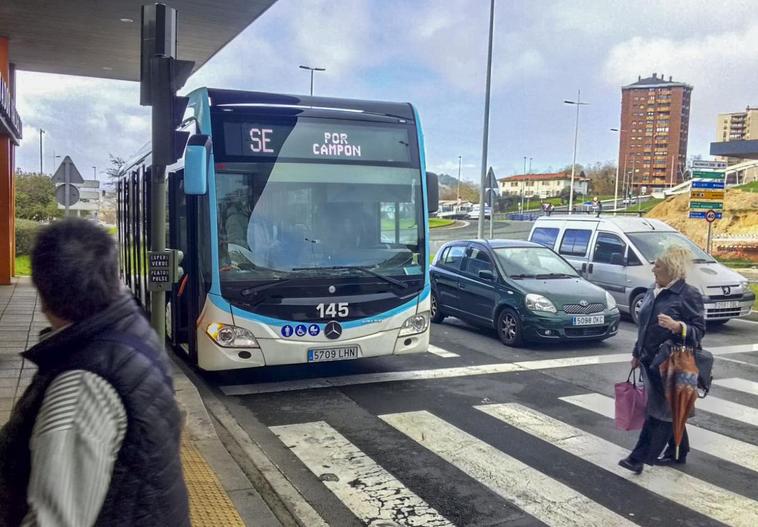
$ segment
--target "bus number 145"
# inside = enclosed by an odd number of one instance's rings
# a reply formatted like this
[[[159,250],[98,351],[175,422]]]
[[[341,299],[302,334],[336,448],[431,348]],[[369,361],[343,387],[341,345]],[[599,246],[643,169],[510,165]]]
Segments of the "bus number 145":
[[[320,318],[344,318],[349,316],[349,303],[333,303],[325,304],[321,303],[316,306]]]

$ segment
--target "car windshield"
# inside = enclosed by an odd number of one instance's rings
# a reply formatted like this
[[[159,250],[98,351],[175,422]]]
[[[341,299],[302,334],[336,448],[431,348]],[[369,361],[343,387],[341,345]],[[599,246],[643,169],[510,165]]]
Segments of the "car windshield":
[[[306,275],[323,276],[368,276],[367,269],[388,276],[422,275],[423,232],[420,175],[419,169],[390,167],[277,162],[248,164],[245,169],[218,173],[216,179],[219,238],[219,256],[222,282],[274,280]]]
[[[573,267],[550,249],[543,247],[510,247],[508,248],[495,248],[494,252],[502,268],[508,277],[515,278],[561,278],[578,276]]]
[[[715,260],[689,239],[677,232],[647,231],[649,232],[627,233],[628,237],[640,251],[645,259],[650,263],[654,263],[658,256],[664,252],[670,245],[680,245],[690,250],[693,254],[694,261],[698,263],[713,263]]]

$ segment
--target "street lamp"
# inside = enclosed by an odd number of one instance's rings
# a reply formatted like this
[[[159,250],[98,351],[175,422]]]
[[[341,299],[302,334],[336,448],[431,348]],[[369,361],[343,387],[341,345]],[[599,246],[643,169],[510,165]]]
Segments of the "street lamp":
[[[458,158],[459,163],[458,164],[458,177],[457,196],[457,200],[460,204],[461,198],[460,192],[461,182],[461,170],[462,156],[459,155]]]
[[[615,179],[614,202],[614,216],[617,215],[618,203],[618,195],[619,177],[620,159],[617,165]],[[610,131],[619,133],[619,143],[621,140],[621,133],[626,131],[616,128],[611,128]]]
[[[45,130],[40,128],[39,131],[39,150],[40,170],[40,174],[43,174],[43,137],[42,137],[46,132]]]
[[[321,67],[313,67],[302,65],[301,64],[298,68],[310,71],[310,96],[313,96],[314,74],[315,70],[321,72],[325,71],[325,68]]]
[[[579,114],[580,106],[589,105],[589,103],[581,101],[581,92],[579,89],[576,101],[564,100],[564,104],[572,105],[576,105],[576,115],[575,130],[572,167],[571,176],[571,183],[569,201],[569,214],[573,214],[573,204],[574,186],[576,162],[579,122]]]
[[[97,180],[97,170],[96,166],[92,166],[93,172],[93,177],[96,182]]]
[[[485,191],[487,172],[487,163],[489,124],[492,63],[494,31],[494,16],[495,0],[491,0],[489,26],[488,57],[486,79],[485,101],[483,131],[480,186],[479,207],[479,217],[477,231],[477,237],[482,240],[484,235],[485,201]]]

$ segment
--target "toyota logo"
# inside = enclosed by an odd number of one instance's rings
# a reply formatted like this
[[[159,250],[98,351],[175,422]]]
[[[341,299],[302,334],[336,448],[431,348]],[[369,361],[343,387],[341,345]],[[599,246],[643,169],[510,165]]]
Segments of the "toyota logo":
[[[587,307],[589,305],[588,301],[587,301],[583,299],[579,301],[579,305],[583,307]]]
[[[730,286],[722,286],[722,290],[724,295],[727,296],[731,294],[731,290]]]
[[[341,336],[342,332],[342,327],[339,323],[335,321],[330,321],[332,322],[327,323],[324,330],[324,333],[327,338],[333,340],[337,339]]]

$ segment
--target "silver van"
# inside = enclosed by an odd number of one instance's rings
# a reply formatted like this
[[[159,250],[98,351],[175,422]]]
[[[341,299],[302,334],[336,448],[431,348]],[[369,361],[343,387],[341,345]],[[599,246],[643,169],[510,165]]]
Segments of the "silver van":
[[[749,287],[747,279],[719,263],[680,232],[658,220],[635,217],[590,217],[565,215],[538,218],[531,230],[529,240],[549,247],[569,261],[583,277],[608,291],[616,300],[620,311],[630,314],[635,323],[644,294],[653,283],[652,266],[657,256],[670,244],[679,244],[689,248],[695,256],[694,269],[687,277],[688,283],[699,289],[703,296],[707,322],[714,324],[724,323],[732,318],[748,316],[756,297]]]

